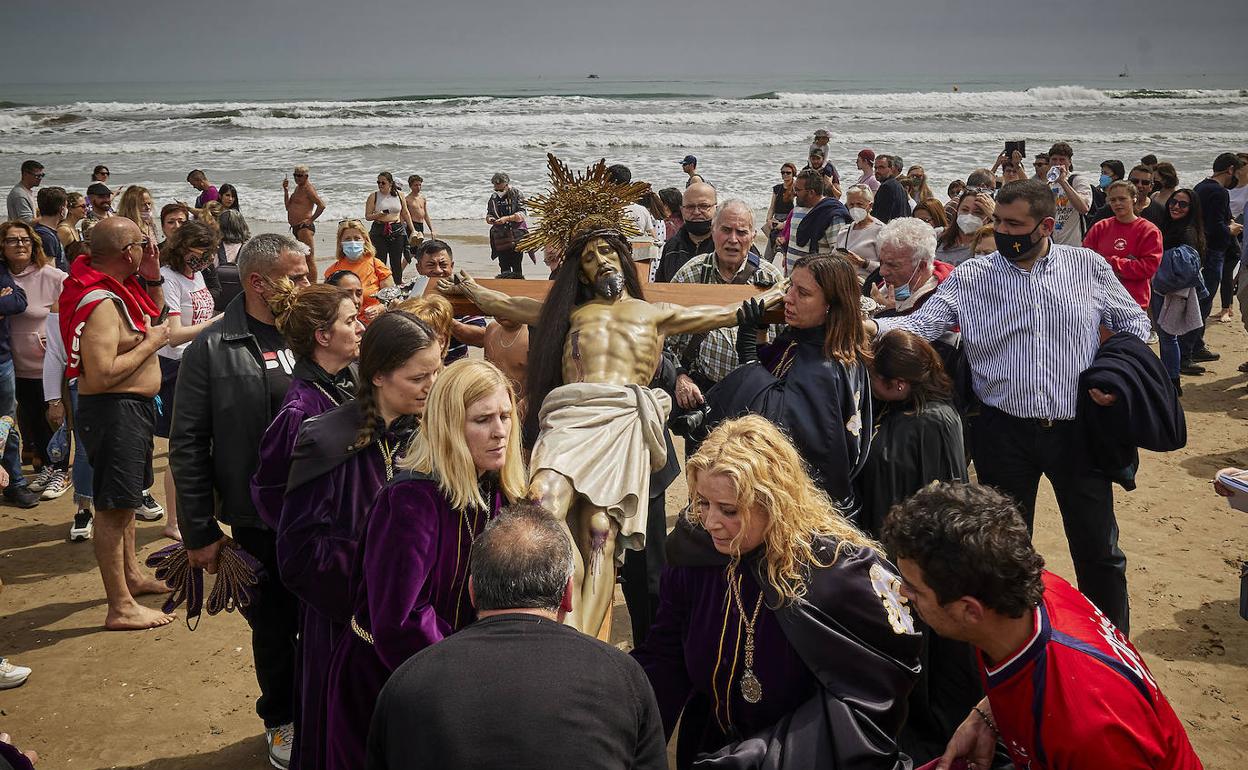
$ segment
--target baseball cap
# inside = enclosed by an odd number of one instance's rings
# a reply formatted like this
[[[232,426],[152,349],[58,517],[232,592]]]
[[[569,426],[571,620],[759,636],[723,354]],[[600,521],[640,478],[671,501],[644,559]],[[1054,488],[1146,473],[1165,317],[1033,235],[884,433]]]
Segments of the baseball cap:
[[[691,155],[686,155],[683,160],[680,161],[680,165],[696,164],[697,160],[695,156]]]
[[[105,196],[113,194],[111,189],[107,185],[97,182],[91,184],[87,189],[87,195]]]
[[[869,148],[863,148],[858,154],[858,158],[866,160],[873,163],[876,156],[873,150]]]
[[[1219,173],[1228,170],[1233,170],[1239,168],[1245,163],[1233,153],[1225,152],[1218,155],[1214,161],[1212,168],[1215,173]]]
[[[827,130],[823,129],[819,129],[815,131],[814,136],[816,138],[829,138],[829,134]]]

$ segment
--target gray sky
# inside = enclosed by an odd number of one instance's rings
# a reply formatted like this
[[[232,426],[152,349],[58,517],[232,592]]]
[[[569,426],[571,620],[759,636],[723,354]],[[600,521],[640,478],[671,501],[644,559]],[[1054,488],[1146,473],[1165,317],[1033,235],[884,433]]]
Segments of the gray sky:
[[[1134,73],[1243,73],[1248,86],[1248,2],[1233,0],[872,0],[842,4],[821,0],[618,0],[609,4],[582,0],[280,0],[198,0],[146,1],[4,0],[6,67],[0,82],[70,83],[88,81],[173,82],[207,80],[338,78],[406,79],[598,74],[679,77],[736,74],[780,75],[789,72],[894,76],[923,73],[1102,75],[1128,65]],[[29,74],[13,64],[29,61]]]

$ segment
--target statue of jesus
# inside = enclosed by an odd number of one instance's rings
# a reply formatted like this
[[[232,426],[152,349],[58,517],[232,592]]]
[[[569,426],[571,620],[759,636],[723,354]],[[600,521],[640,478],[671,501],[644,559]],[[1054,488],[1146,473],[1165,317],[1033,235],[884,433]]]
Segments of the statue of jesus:
[[[463,272],[438,284],[443,293],[463,293],[486,314],[537,327],[531,338],[527,382],[526,437],[536,436],[530,464],[530,496],[565,522],[578,552],[574,581],[574,606],[567,623],[593,636],[599,633],[612,602],[616,572],[626,548],[642,549],[646,527],[649,475],[666,463],[664,425],[672,404],[666,393],[648,387],[660,363],[665,336],[698,333],[736,324],[738,306],[684,306],[645,302],[628,243],[621,230],[596,228],[572,233],[563,251],[565,258],[544,301],[508,295],[482,287]],[[779,304],[785,287],[779,284],[760,296],[768,307]]]

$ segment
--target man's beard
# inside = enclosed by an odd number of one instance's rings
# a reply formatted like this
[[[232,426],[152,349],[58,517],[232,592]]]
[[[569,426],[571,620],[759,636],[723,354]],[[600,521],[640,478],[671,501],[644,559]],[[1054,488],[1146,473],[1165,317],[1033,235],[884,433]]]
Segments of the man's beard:
[[[597,294],[606,299],[612,300],[618,297],[622,294],[625,285],[623,276],[620,272],[614,271],[609,271],[604,273],[600,273],[596,278],[594,286]]]

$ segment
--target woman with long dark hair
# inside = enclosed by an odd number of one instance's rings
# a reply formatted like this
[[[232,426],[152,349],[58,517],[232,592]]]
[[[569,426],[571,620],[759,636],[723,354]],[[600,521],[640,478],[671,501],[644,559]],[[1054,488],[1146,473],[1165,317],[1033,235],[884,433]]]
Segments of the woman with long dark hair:
[[[419,432],[399,461],[401,471],[385,484],[362,525],[342,614],[347,628],[338,637],[327,672],[326,765],[331,770],[351,770],[360,767],[376,698],[392,672],[411,656],[472,622],[476,617],[468,594],[468,556],[472,543],[505,502],[524,497],[526,477],[515,422],[515,396],[503,372],[487,362],[468,359],[451,364],[428,391],[418,391],[409,382],[414,371],[397,370],[391,375],[410,398],[427,392],[428,404]],[[377,398],[378,413],[390,420],[396,408],[416,409],[414,398],[402,407]],[[371,336],[392,313],[387,313],[367,330]],[[373,439],[385,455],[385,437]]]
[[[1183,246],[1193,249],[1203,263],[1206,247],[1203,213],[1199,197],[1191,188],[1177,188],[1169,191],[1165,201],[1167,214],[1161,226],[1162,236],[1163,260],[1167,251]],[[1190,350],[1185,350],[1180,336],[1166,331],[1160,322],[1166,298],[1153,291],[1150,306],[1155,317],[1159,344],[1159,355],[1181,395],[1181,375],[1197,376],[1206,373],[1206,368],[1190,360]],[[1202,283],[1195,287],[1198,299],[1207,298],[1211,290]]]
[[[382,171],[377,178],[378,190],[368,196],[365,207],[365,220],[373,222],[369,233],[371,243],[376,251],[376,257],[384,263],[388,261],[396,283],[402,283],[402,277],[408,251],[408,234],[414,230],[409,210],[403,198],[402,189],[389,171]]]
[[[951,382],[935,349],[916,334],[896,329],[874,340],[871,385],[876,407],[876,422],[868,459],[857,482],[864,505],[862,524],[868,535],[878,538],[889,510],[933,481],[966,481],[968,477],[961,420],[951,401]],[[970,648],[964,643],[946,639],[924,630],[926,637],[919,680],[909,696],[907,722],[900,736],[900,745],[918,765],[940,756],[963,718],[983,695]]]
[[[237,190],[234,185],[226,183],[221,185],[218,191],[219,196],[218,201],[222,208],[222,213],[229,211],[241,212]]]
[[[866,460],[871,440],[872,404],[867,365],[872,358],[869,343],[861,321],[859,280],[852,264],[842,257],[809,255],[796,261],[784,299],[784,318],[788,328],[770,345],[757,349],[764,328],[762,304],[748,299],[739,313],[737,344],[740,365],[706,394],[713,421],[749,412],[765,416],[788,431],[801,454],[809,460],[814,481],[852,522],[860,507],[852,484]]]
[[[794,163],[787,162],[782,165],[780,170],[782,181],[774,186],[768,210],[764,220],[766,229],[767,245],[764,260],[771,261],[777,251],[777,240],[781,233],[783,224],[795,205],[795,197],[794,184],[797,173],[797,168]]]
[[[283,584],[299,598],[302,604],[297,692],[300,704],[292,760],[294,766],[307,769],[326,767],[326,700],[331,654],[351,620],[351,573],[368,512],[395,472],[396,463],[405,453],[425,407],[425,399],[441,368],[441,358],[431,331],[412,315],[396,311],[384,315],[365,331],[360,345],[357,396],[304,422],[295,440],[276,531],[277,560]],[[359,332],[353,303],[339,298],[338,324]],[[316,383],[317,389],[328,390],[326,384]]]

